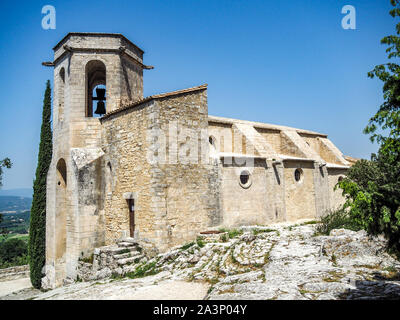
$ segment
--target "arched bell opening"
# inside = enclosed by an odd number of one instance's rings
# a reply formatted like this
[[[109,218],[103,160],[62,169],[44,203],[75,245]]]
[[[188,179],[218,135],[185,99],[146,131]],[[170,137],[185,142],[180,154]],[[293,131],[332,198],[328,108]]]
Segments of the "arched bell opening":
[[[86,93],[87,97],[86,110],[86,117],[100,117],[106,114],[106,68],[103,62],[97,60],[93,60],[88,62],[86,66]]]

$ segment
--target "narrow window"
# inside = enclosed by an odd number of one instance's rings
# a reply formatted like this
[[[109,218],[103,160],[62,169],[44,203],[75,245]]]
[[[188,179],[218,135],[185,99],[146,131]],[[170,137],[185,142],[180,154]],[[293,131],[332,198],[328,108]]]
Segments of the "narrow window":
[[[129,223],[130,233],[130,237],[134,237],[135,229],[135,203],[134,199],[128,199],[129,217]]]
[[[63,121],[64,119],[64,110],[65,90],[65,69],[63,68],[62,67],[59,73],[58,82],[58,121]]]

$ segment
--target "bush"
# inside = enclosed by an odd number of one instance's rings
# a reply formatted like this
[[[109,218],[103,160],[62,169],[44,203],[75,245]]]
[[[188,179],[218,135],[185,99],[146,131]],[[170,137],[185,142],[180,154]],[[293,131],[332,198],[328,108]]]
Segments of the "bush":
[[[20,239],[14,238],[10,239],[0,243],[0,267],[3,268],[19,265],[23,265],[28,263],[28,252],[27,243]]]
[[[362,228],[358,223],[353,220],[343,207],[335,211],[331,211],[326,215],[322,217],[320,223],[316,227],[316,234],[329,235],[331,230],[343,228],[355,231],[361,230]]]
[[[201,237],[197,237],[196,242],[197,245],[201,248],[203,248],[205,246],[205,242],[203,241]]]
[[[394,251],[400,253],[400,162],[398,157],[393,157],[386,152],[380,152],[376,155],[371,155],[371,161],[364,160],[358,161],[348,172],[348,177],[339,182],[339,185],[347,199],[345,205],[353,221],[367,231],[370,235],[384,234],[388,241],[388,247]]]
[[[220,228],[219,231],[222,232],[227,232],[230,239],[232,239],[244,233],[242,232],[244,231],[236,229],[232,229]]]

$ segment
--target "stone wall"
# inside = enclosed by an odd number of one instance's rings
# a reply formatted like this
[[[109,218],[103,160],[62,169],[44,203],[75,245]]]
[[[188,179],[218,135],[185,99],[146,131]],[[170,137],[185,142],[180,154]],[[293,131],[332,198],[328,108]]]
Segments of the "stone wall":
[[[24,265],[22,266],[17,266],[1,269],[0,270],[0,282],[3,281],[8,281],[23,278],[28,278],[30,273],[29,269],[29,265]]]
[[[328,168],[328,172],[329,174],[328,179],[329,183],[329,187],[330,208],[328,209],[334,210],[340,207],[345,201],[345,199],[342,194],[342,189],[338,188],[337,190],[334,190],[336,185],[338,182],[340,177],[343,177],[342,178],[346,176],[347,169],[343,168]]]
[[[282,169],[278,166],[273,166],[271,162],[256,158],[254,161],[254,166],[249,167],[236,165],[235,160],[230,164],[222,164],[221,192],[223,219],[222,224],[226,227],[230,227],[243,225],[266,224],[285,220],[284,181],[282,175]],[[243,186],[240,181],[240,174],[244,171],[250,172],[249,184]]]
[[[103,120],[103,149],[106,153],[105,160],[110,162],[112,170],[112,180],[116,181],[107,197],[105,206],[106,244],[111,244],[129,230],[128,207],[122,195],[127,192],[135,193],[135,224],[136,236],[154,241],[161,250],[191,239],[200,231],[209,226],[219,211],[219,201],[210,190],[215,188],[218,177],[211,178],[210,174],[214,168],[208,157],[208,142],[202,147],[202,133],[207,132],[207,98],[205,90],[175,95],[150,101],[122,111]],[[168,147],[155,150],[152,142],[155,136],[159,143],[168,142]],[[202,151],[206,152],[202,159]]]
[[[314,185],[314,164],[311,162],[289,161],[285,161],[284,166],[285,192],[286,216],[288,221],[295,221],[301,219],[311,218],[312,219],[317,216],[315,202],[316,191]],[[294,171],[299,168],[302,170],[302,176],[300,181],[295,181],[295,176]]]
[[[194,239],[197,233],[210,226],[212,221],[217,221],[213,217],[218,215],[218,198],[211,192],[213,187],[210,181],[210,176],[213,166],[209,159],[209,146],[207,133],[208,121],[207,94],[206,90],[202,90],[157,100],[158,113],[155,117],[156,128],[160,129],[163,135],[167,137],[169,144],[167,152],[168,160],[165,164],[161,163],[155,165],[152,169],[153,174],[151,183],[153,192],[152,202],[155,215],[154,223],[157,227],[158,237],[157,242],[161,250],[165,250],[169,247]]]
[[[150,143],[146,138],[147,132],[152,126],[150,119],[155,110],[155,105],[153,101],[122,112],[103,120],[103,131],[102,148],[105,152],[104,162],[107,172],[105,196],[105,245],[115,244],[116,239],[125,236],[129,236],[129,212],[127,202],[123,197],[123,193],[132,192],[136,193],[135,206],[135,221],[137,234],[141,237],[150,237],[155,234],[154,221],[155,217],[151,209],[151,168],[147,156],[147,151]]]

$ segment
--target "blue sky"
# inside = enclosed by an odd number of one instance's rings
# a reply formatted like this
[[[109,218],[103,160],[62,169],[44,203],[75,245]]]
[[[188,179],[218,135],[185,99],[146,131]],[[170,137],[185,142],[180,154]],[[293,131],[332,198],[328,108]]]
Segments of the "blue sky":
[[[390,7],[389,0],[327,0],[255,1],[224,0],[140,1],[11,1],[1,0],[0,8],[0,159],[9,156],[15,165],[5,173],[3,189],[31,187],[36,166],[41,120],[42,103],[46,79],[53,79],[52,68],[41,67],[41,61],[52,61],[52,48],[67,32],[109,32],[122,33],[145,51],[144,62],[156,68],[144,73],[144,95],[149,95],[208,83],[209,114],[214,115],[279,124],[323,132],[347,155],[366,158],[378,148],[361,132],[382,101],[382,84],[377,80],[368,79],[367,74],[375,65],[386,61],[385,48],[379,44],[382,37],[394,33],[395,22],[388,14]],[[356,8],[357,30],[345,30],[341,27],[342,7],[349,4]],[[48,3],[56,8],[56,30],[43,30],[41,8]]]

